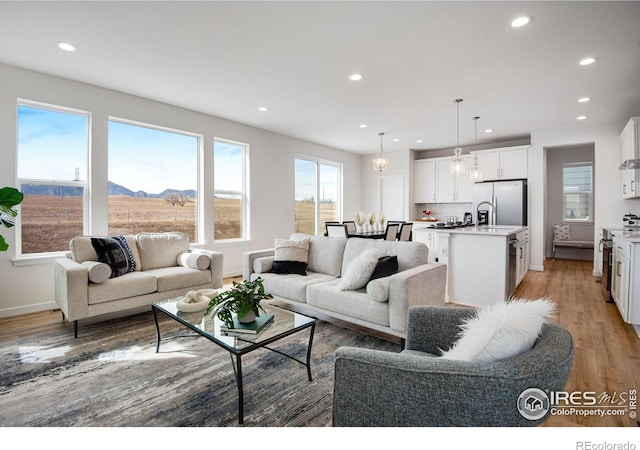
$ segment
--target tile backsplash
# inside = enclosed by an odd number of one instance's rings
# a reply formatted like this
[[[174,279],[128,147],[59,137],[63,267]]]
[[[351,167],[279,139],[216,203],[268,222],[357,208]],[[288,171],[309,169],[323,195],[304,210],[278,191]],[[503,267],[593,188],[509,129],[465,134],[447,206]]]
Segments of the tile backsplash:
[[[472,212],[472,203],[437,203],[433,204],[416,204],[415,217],[412,219],[419,219],[423,216],[421,211],[427,209],[432,212],[431,217],[440,220],[444,221],[444,218],[448,216],[456,216],[458,221],[462,221],[465,212]]]

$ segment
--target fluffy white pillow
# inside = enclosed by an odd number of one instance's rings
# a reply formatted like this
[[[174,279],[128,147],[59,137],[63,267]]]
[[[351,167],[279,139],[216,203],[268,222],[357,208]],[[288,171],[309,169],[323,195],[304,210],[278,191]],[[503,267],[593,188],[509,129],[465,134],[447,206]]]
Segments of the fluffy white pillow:
[[[366,286],[372,275],[376,267],[379,257],[379,253],[377,249],[373,248],[363,252],[357,257],[353,259],[345,271],[344,275],[341,277],[340,282],[337,286],[338,290],[357,290]]]
[[[451,349],[444,352],[442,357],[446,359],[471,361],[470,360],[490,362],[509,358],[530,350],[533,346],[543,326],[554,312],[555,306],[550,300],[544,298],[536,300],[528,300],[512,299],[508,301],[495,304],[478,310],[476,315],[467,320],[460,326],[462,331],[458,340]]]

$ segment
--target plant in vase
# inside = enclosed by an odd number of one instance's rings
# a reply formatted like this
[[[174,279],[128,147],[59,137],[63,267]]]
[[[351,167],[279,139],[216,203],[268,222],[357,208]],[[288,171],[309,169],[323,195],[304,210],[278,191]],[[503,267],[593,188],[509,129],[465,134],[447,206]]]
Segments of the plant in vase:
[[[359,232],[363,232],[363,227],[365,220],[364,213],[362,212],[356,212],[355,217],[356,230]]]
[[[15,220],[14,220],[18,213],[13,207],[21,203],[23,199],[23,194],[17,189],[10,187],[4,187],[0,189],[0,224],[7,228],[12,228],[15,224]],[[0,251],[7,251],[9,247],[3,236],[0,236]]]
[[[271,294],[265,293],[262,277],[259,277],[253,281],[233,282],[233,288],[223,292],[218,295],[211,300],[205,312],[205,317],[213,310],[214,314],[230,328],[234,328],[233,321],[233,314],[237,316],[239,322],[244,323],[249,323],[254,321],[256,317],[260,315],[260,311],[265,311],[260,304],[261,300],[274,298]]]
[[[367,216],[368,231],[372,231],[374,230],[374,226],[376,219],[375,213],[373,212],[369,212]]]
[[[378,215],[378,223],[379,231],[384,231],[385,227],[385,216],[383,212],[380,212]]]

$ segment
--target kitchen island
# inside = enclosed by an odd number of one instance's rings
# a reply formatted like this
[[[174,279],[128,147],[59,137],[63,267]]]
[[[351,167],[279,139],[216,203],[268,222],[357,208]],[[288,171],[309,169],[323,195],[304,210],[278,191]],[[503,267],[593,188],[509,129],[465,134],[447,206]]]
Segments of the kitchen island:
[[[415,240],[422,240],[420,233],[437,233],[437,255],[439,262],[447,263],[447,289],[444,301],[471,306],[485,306],[505,299],[512,295],[519,280],[521,280],[528,267],[527,258],[528,228],[521,226],[472,226],[463,228],[445,229],[423,228],[415,231]]]

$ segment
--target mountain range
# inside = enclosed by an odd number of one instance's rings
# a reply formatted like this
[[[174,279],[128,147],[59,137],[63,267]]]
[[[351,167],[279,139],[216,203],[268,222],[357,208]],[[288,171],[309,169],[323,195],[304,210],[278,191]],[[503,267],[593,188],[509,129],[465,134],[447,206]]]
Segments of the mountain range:
[[[160,193],[155,194],[151,194],[144,191],[133,191],[121,185],[108,181],[108,195],[113,196],[117,195],[141,198],[164,198],[171,194],[182,195],[189,198],[196,198],[196,191],[192,189],[184,190],[166,189]],[[61,186],[56,186],[30,184],[21,186],[21,192],[26,195],[52,195],[81,196],[82,192],[81,188],[75,187],[64,187],[64,192],[61,192]]]

